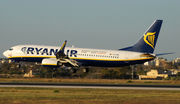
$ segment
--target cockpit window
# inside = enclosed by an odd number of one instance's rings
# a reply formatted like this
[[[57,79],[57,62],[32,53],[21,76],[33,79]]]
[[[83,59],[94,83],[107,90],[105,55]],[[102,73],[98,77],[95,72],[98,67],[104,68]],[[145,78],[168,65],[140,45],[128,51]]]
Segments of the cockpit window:
[[[8,49],[11,51],[14,49],[12,48]]]

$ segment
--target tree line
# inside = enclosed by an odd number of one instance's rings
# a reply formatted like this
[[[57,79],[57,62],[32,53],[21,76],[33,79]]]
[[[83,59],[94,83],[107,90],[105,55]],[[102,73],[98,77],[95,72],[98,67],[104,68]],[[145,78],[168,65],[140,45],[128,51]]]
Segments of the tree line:
[[[44,67],[40,65],[37,65],[33,63],[29,64],[25,64],[21,65],[21,68],[17,63],[13,62],[10,62],[12,63],[5,63],[1,64],[0,70],[0,74],[23,74],[27,73],[31,70],[35,70],[40,72],[42,74],[35,74],[34,77],[41,78],[80,78],[105,79],[131,79],[132,75],[132,68],[131,66],[117,67],[110,68],[102,67],[89,67],[89,72],[87,73],[83,73],[83,67],[78,68],[77,72],[75,73],[71,73],[68,68],[69,67],[61,67],[56,69],[47,67]],[[177,70],[178,66],[173,65],[172,63],[169,63],[165,65],[167,66],[145,66],[141,64],[135,65],[134,69],[133,70],[133,75],[146,75],[146,73],[152,69],[164,69],[165,67],[169,69],[176,68]]]
[[[33,64],[21,65],[21,68],[17,63],[11,62],[13,63],[3,63],[0,68],[0,74],[23,74],[27,73],[31,70],[41,71],[40,72],[42,73],[40,74],[35,75],[35,77],[44,78],[78,78],[87,78],[100,79],[98,78],[107,79],[124,79],[129,78],[129,74],[128,76],[127,73],[130,72],[131,68],[129,66],[123,67],[114,68],[98,67],[89,67],[89,72],[87,73],[85,73],[81,70],[83,70],[83,67],[78,68],[76,73],[71,73],[68,67],[64,67],[56,68],[56,69],[54,68],[44,67],[40,65]]]

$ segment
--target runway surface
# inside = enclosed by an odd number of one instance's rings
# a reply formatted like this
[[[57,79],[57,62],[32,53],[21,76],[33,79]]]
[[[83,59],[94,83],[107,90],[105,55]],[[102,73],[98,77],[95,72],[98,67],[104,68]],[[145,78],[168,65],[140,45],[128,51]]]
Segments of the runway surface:
[[[93,88],[110,89],[134,89],[151,90],[180,90],[180,85],[143,85],[127,84],[81,84],[65,83],[14,83],[0,82],[0,87],[32,87],[49,88]]]

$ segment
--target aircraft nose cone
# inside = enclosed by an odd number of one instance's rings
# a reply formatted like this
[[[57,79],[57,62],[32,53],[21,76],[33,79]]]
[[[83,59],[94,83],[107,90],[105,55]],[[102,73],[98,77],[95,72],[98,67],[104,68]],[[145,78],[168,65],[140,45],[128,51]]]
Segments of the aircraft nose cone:
[[[3,51],[3,55],[6,57],[8,57],[8,54],[6,50],[4,53]]]

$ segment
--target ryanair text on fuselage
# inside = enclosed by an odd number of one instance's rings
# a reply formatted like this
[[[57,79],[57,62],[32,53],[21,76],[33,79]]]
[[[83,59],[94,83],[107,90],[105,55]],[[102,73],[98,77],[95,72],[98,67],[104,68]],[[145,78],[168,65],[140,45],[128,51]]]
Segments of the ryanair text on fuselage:
[[[44,48],[30,47],[24,47],[20,50],[25,54],[29,54],[44,55],[55,55],[58,51],[58,49],[56,49],[50,48],[52,49]],[[67,50],[66,53],[67,56],[73,57],[77,57],[76,53],[77,55],[77,50]]]

